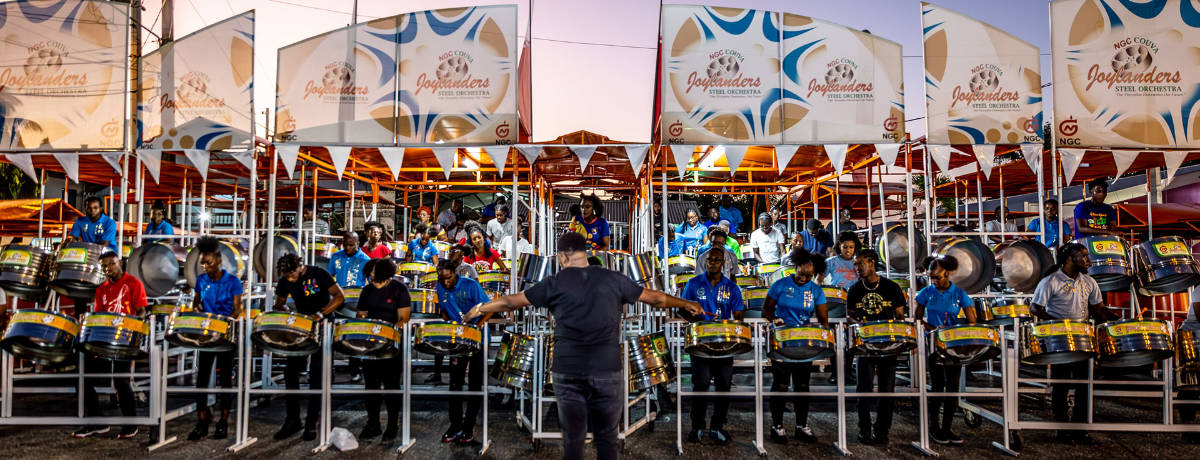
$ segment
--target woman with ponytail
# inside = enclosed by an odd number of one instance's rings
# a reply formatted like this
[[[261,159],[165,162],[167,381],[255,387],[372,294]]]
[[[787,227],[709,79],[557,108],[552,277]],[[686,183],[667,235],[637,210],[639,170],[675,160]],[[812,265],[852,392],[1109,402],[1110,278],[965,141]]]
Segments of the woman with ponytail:
[[[914,317],[925,323],[927,329],[957,325],[960,312],[965,313],[966,323],[975,323],[976,317],[972,301],[967,293],[952,282],[949,277],[958,269],[958,260],[951,256],[932,256],[925,259],[921,265],[927,272],[930,284],[918,292],[915,298],[916,308]],[[932,439],[937,444],[962,444],[963,440],[950,430],[957,404],[955,397],[931,397],[929,401]],[[960,392],[958,385],[962,366],[939,364],[932,356],[929,362],[932,392]],[[939,407],[944,412],[939,415]]]

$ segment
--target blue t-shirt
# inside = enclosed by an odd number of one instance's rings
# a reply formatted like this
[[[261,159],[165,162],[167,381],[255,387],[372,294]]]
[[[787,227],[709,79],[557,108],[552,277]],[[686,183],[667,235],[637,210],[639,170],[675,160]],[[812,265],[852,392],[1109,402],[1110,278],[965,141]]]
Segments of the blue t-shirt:
[[[684,238],[690,238],[698,241],[703,239],[707,232],[707,228],[704,223],[699,222],[694,226],[690,226],[685,222],[678,224],[675,228],[675,233]]]
[[[732,233],[737,233],[737,229],[743,222],[741,211],[732,206],[727,208],[723,207],[719,207],[719,215],[722,220],[728,220],[731,226],[730,231]]]
[[[1074,234],[1074,238],[1083,238],[1089,236],[1080,232],[1080,228],[1085,224],[1093,228],[1110,230],[1115,229],[1117,217],[1115,209],[1110,205],[1103,203],[1096,203],[1089,199],[1077,204],[1074,210],[1075,229]]]
[[[782,319],[786,326],[794,326],[809,323],[811,318],[815,315],[816,306],[827,302],[823,289],[811,280],[798,286],[792,276],[787,276],[773,283],[768,291],[767,296],[775,300],[777,305],[775,313],[776,317]]]
[[[1049,248],[1053,248],[1059,244],[1059,237],[1065,233],[1058,229],[1059,224],[1057,219],[1047,219],[1047,224],[1043,227],[1041,217],[1032,219],[1026,229],[1031,232],[1043,232],[1035,238]]]
[[[734,313],[744,309],[743,301],[740,288],[736,283],[723,275],[721,279],[715,287],[708,281],[706,274],[701,273],[690,279],[685,286],[681,294],[681,298],[699,303],[705,312],[700,316],[703,321],[724,320],[734,319]]]
[[[952,283],[946,291],[941,291],[931,284],[920,290],[916,296],[915,301],[917,305],[925,305],[925,321],[934,327],[949,326],[958,324],[958,315],[962,309],[972,307],[973,303],[968,294],[956,285]]]
[[[463,322],[463,315],[477,304],[487,302],[491,300],[478,282],[469,278],[459,276],[453,291],[447,290],[439,280],[436,289],[439,307],[451,321]]]
[[[101,214],[100,218],[94,222],[86,216],[81,217],[76,220],[73,225],[69,235],[78,239],[83,242],[98,244],[103,244],[104,241],[108,241],[107,247],[113,251],[117,250],[116,240],[117,238],[116,222],[106,214]]]
[[[602,244],[603,238],[610,236],[610,230],[608,222],[603,217],[596,217],[590,224],[586,222],[586,219],[581,217],[573,217],[573,219],[587,231],[587,239],[594,245],[598,245]]]
[[[174,230],[172,225],[164,219],[157,225],[153,224],[152,222],[148,223],[143,235],[175,235]],[[150,241],[156,241],[155,239]]]
[[[428,240],[426,244],[423,247],[420,242],[420,238],[414,238],[409,244],[409,251],[413,256],[415,261],[431,263],[434,256],[440,255],[433,240]]]
[[[823,255],[829,246],[828,242],[826,242],[823,233],[819,233],[816,235],[807,230],[801,231],[802,243],[802,248],[812,254]]]
[[[202,308],[205,312],[228,316],[233,316],[233,300],[236,295],[240,295],[244,293],[242,282],[237,277],[233,276],[222,270],[220,278],[214,282],[207,273],[203,273],[197,277],[196,291],[200,296]]]
[[[339,251],[333,254],[328,265],[328,270],[334,277],[336,283],[342,287],[349,287],[353,286],[360,287],[366,285],[366,275],[363,271],[365,264],[372,259],[361,250],[356,251],[355,256],[347,256],[344,250]]]
[[[848,260],[836,255],[826,258],[826,273],[829,284],[848,290],[858,278],[853,259]]]

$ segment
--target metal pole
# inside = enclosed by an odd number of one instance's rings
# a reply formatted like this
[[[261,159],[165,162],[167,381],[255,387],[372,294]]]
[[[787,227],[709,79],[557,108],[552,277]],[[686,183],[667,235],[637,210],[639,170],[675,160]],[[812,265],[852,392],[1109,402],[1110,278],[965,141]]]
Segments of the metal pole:
[[[509,255],[509,293],[514,293],[518,292],[517,274],[518,271],[516,266],[518,258],[517,249],[517,241],[521,237],[519,215],[520,204],[519,199],[518,186],[519,165],[513,165],[517,167],[509,168],[512,175],[512,188],[508,217],[513,222],[512,226],[513,230],[510,240]],[[505,146],[503,155],[508,156],[512,149]]]
[[[41,180],[39,184],[39,202],[41,205],[38,214],[38,238],[40,239],[44,238],[44,211],[45,197],[46,175],[45,169],[42,169],[40,176]],[[66,198],[64,193],[64,197],[60,204],[66,204]],[[69,181],[69,178],[64,178],[64,181]]]
[[[913,199],[911,177],[912,179],[911,150],[911,144],[906,142],[906,170],[905,175],[906,195],[907,203],[905,207],[907,218],[907,236],[911,245],[915,239],[915,232],[913,214],[914,214],[912,205]],[[916,294],[915,289],[917,285],[916,281],[915,268],[916,261],[914,256],[910,254],[907,258],[908,263],[909,293],[909,298],[914,299]]]

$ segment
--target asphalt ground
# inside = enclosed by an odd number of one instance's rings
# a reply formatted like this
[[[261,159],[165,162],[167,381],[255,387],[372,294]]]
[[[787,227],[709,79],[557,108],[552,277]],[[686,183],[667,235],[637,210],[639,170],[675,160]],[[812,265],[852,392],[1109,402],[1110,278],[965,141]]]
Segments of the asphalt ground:
[[[272,438],[283,418],[284,401],[278,399],[252,408],[249,431],[258,441],[235,454],[225,451],[232,440],[185,441],[195,416],[187,415],[168,423],[168,435],[181,439],[149,453],[145,449],[151,442],[151,427],[145,427],[135,440],[116,440],[116,430],[88,439],[71,439],[72,426],[0,427],[0,456],[13,459],[106,458],[203,459],[244,458],[398,458],[394,444],[382,444],[378,438],[360,443],[360,448],[345,453],[332,449],[313,455],[316,442],[302,441],[298,435],[281,442]],[[1183,443],[1178,433],[1154,432],[1092,432],[1093,445],[1086,446],[1058,443],[1052,431],[1021,431],[1022,458],[1200,458],[1200,446]],[[517,424],[514,404],[501,405],[500,396],[493,396],[489,422],[491,446],[481,458],[557,459],[561,456],[560,444],[555,439],[533,444],[530,434]],[[414,397],[411,429],[416,442],[403,457],[418,459],[476,458],[480,445],[460,446],[440,444],[440,436],[448,425],[443,399]],[[847,403],[848,448],[858,458],[919,458],[925,456],[909,444],[917,438],[918,415],[912,400],[900,400],[888,446],[862,445],[855,440],[857,421],[854,399]],[[748,398],[739,398],[733,403],[727,428],[733,441],[725,446],[684,443],[684,458],[714,459],[755,458],[753,402]],[[819,438],[816,444],[803,444],[794,440],[783,446],[766,441],[766,458],[834,458],[842,456],[832,445],[836,437],[836,407],[832,399],[814,401],[809,422]],[[662,459],[676,456],[674,404],[650,428],[643,428],[630,435],[623,445],[624,459]],[[990,444],[1003,436],[998,424],[985,421],[978,428],[966,428],[961,412],[955,419],[954,430],[967,441],[961,446],[933,446],[934,451],[947,458],[1008,458]],[[1096,421],[1151,422],[1161,420],[1161,399],[1102,398],[1097,400]],[[15,415],[70,414],[76,405],[72,396],[32,396],[15,402]],[[356,435],[364,424],[365,412],[360,399],[347,397],[334,399],[334,426],[347,428]],[[1036,396],[1021,400],[1022,420],[1043,420],[1049,417],[1049,403]],[[547,429],[555,429],[555,413],[547,406]],[[683,429],[688,430],[688,398],[683,399]],[[749,385],[750,375],[738,374],[735,385]],[[168,407],[175,407],[186,402],[184,398],[170,398]],[[821,385],[826,375],[814,372],[813,385]],[[996,407],[995,401],[977,400],[982,405]],[[792,416],[789,411],[784,423],[791,430]],[[982,378],[972,384],[983,385],[994,383]],[[595,453],[589,444],[587,456],[594,458]],[[764,403],[763,414],[769,421],[769,413]],[[476,440],[483,434],[477,427]]]

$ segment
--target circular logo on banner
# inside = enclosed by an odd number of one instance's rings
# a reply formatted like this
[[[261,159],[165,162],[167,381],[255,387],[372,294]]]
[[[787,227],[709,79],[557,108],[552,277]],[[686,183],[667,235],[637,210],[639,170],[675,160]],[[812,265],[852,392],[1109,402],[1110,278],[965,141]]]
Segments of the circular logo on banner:
[[[458,80],[466,77],[469,71],[469,67],[468,60],[462,56],[451,56],[440,63],[436,71],[437,80]]]
[[[1075,135],[1078,131],[1078,124],[1077,120],[1072,117],[1062,121],[1059,125],[1059,129],[1060,133],[1066,136],[1071,136]]]
[[[894,131],[897,127],[898,123],[895,116],[891,116],[884,120],[883,128],[887,131]]]
[[[52,73],[57,71],[63,65],[63,58],[66,54],[65,48],[61,43],[50,41],[39,43],[29,48],[27,58],[24,65],[24,70],[27,75],[33,75],[41,73]]]
[[[510,133],[510,128],[508,122],[503,122],[495,129],[495,133],[497,137],[503,138],[507,138]]]
[[[985,68],[973,74],[969,83],[970,92],[988,92],[995,91],[999,86],[999,76],[994,70]]]
[[[668,131],[671,136],[682,136],[684,128],[681,122],[677,121],[669,126]]]
[[[843,63],[831,66],[827,71],[825,77],[826,84],[846,84],[852,82],[854,79],[854,72],[851,66]]]
[[[707,73],[710,78],[730,78],[738,75],[741,66],[735,56],[729,55],[722,55],[710,62],[707,69]]]
[[[1149,48],[1141,43],[1133,43],[1119,50],[1114,56],[1111,63],[1113,70],[1119,74],[1139,72],[1149,68],[1153,60],[1153,57]]]

